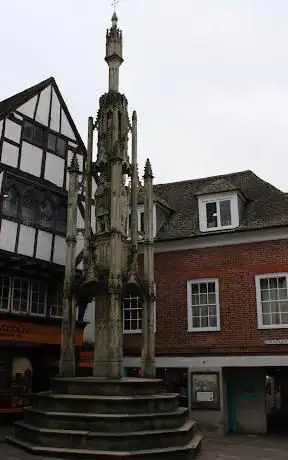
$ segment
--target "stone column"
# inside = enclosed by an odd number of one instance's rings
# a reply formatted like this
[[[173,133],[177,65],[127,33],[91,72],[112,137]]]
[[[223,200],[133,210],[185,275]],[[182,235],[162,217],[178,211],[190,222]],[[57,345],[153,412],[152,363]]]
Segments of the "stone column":
[[[109,308],[110,300],[108,295],[96,296],[95,307],[95,335],[94,350],[93,373],[93,377],[107,377],[107,363],[108,341],[108,324]]]
[[[155,299],[154,284],[154,260],[153,237],[153,177],[151,165],[148,158],[145,165],[144,180],[144,189],[145,197],[144,206],[145,226],[144,249],[144,279],[147,289],[147,293],[144,298],[142,328],[143,341],[141,362],[142,368],[142,376],[145,378],[155,378],[156,374],[155,355],[155,336],[154,313],[154,303]]]
[[[88,131],[87,154],[86,160],[85,181],[85,226],[84,241],[83,260],[83,264],[84,276],[86,276],[89,264],[89,254],[91,238],[91,211],[92,189],[92,164],[93,142],[93,132],[94,128],[93,123],[93,118],[89,116],[88,123]]]
[[[67,223],[66,250],[66,257],[65,274],[63,298],[63,309],[62,332],[61,354],[59,368],[59,375],[62,377],[71,377],[75,376],[75,339],[76,317],[76,301],[74,289],[75,281],[75,258],[77,227],[77,208],[79,167],[77,157],[74,153],[69,170],[70,175],[69,182],[68,200]]]
[[[123,329],[122,306],[122,221],[122,190],[123,186],[122,181],[122,162],[119,156],[118,129],[118,111],[116,108],[113,113],[113,157],[111,161],[111,211],[110,218],[111,222],[110,261],[109,286],[108,287],[110,300],[109,311],[108,353],[107,368],[107,374],[108,378],[121,379],[123,371]]]

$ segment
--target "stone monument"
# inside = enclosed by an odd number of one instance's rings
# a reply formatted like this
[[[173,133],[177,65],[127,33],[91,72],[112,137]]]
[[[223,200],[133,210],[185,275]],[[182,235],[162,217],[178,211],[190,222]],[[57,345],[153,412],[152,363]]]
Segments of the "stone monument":
[[[79,170],[76,153],[71,161],[68,200],[67,250],[65,273],[61,356],[59,370],[59,377],[52,380],[51,391],[35,395],[32,407],[25,409],[24,421],[16,423],[14,435],[7,440],[32,453],[57,457],[103,459],[155,459],[191,459],[200,449],[202,436],[197,434],[195,422],[187,419],[187,409],[178,406],[179,395],[167,393],[161,380],[156,379],[155,358],[154,309],[155,294],[154,289],[153,216],[153,176],[150,161],[146,160],[143,186],[139,183],[137,164],[137,116],[134,110],[130,124],[127,99],[119,90],[119,69],[123,61],[122,52],[122,33],[118,27],[118,18],[114,10],[111,27],[106,36],[106,59],[109,69],[109,91],[101,97],[96,121],[89,117],[87,157],[84,181],[85,201],[84,270],[80,284],[75,284],[75,260],[77,208],[77,200],[79,184]],[[142,379],[123,378],[123,298],[131,294],[140,297],[143,301],[142,334],[143,338],[141,362]],[[86,302],[91,298],[95,298],[95,347],[93,367],[93,377],[75,377],[75,348],[74,344],[76,304]],[[143,278],[139,276],[137,261],[138,233],[138,192],[144,195],[144,219],[145,223],[143,244],[144,258]],[[92,176],[96,179],[97,187],[94,199],[95,209],[95,231],[91,230]],[[93,132],[96,128],[98,132],[97,159],[92,163]],[[128,153],[128,138],[130,131],[132,135],[131,162]]]

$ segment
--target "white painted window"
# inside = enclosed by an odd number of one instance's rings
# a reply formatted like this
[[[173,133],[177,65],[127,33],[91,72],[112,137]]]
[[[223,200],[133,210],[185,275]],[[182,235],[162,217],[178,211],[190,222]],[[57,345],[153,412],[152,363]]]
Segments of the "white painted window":
[[[1,275],[0,278],[0,311],[11,311],[12,313],[23,314],[29,314],[32,316],[46,316],[47,298],[47,287],[45,283],[18,277],[12,277]]]
[[[278,273],[274,274],[265,274],[256,276],[256,293],[257,303],[258,327],[262,329],[277,328],[288,328],[288,273]]]
[[[188,331],[196,332],[199,331],[215,331],[220,330],[220,316],[219,293],[219,284],[218,279],[205,279],[201,280],[193,280],[187,282],[187,298],[188,320]]]
[[[45,316],[46,314],[47,300],[47,287],[43,282],[35,281],[31,281],[30,286],[30,311],[31,315],[40,316]]]
[[[26,314],[29,310],[30,284],[29,280],[21,278],[15,277],[12,282],[11,308],[12,313],[20,313]]]
[[[141,297],[135,296],[135,297],[131,295],[123,299],[123,332],[126,334],[136,334],[142,332],[142,322],[143,300]],[[154,303],[154,330],[156,333],[156,300]],[[156,294],[156,286],[154,286],[155,292]]]
[[[145,228],[144,225],[145,220],[144,215],[144,206],[140,205],[137,210],[138,226],[137,230],[138,230],[139,239],[143,239],[144,235]],[[156,235],[156,205],[154,205],[153,208],[153,237],[157,236]],[[131,210],[129,210],[128,221],[128,232],[129,238],[131,235],[131,222],[132,224],[131,215]]]
[[[234,194],[224,194],[202,196],[198,198],[199,208],[199,221],[200,231],[212,231],[236,228],[239,224],[238,198],[236,193]]]
[[[124,298],[123,303],[123,324],[124,332],[133,333],[140,333],[142,330],[142,299],[137,296],[135,297],[130,295],[129,297]]]
[[[11,288],[11,277],[7,276],[0,276],[0,310],[3,311],[9,311],[10,306]]]
[[[63,316],[63,286],[61,286],[52,294],[50,302],[50,315],[51,317],[60,318]]]
[[[138,233],[144,234],[144,210],[142,209],[138,209],[137,214],[138,221],[137,224],[137,229]],[[129,212],[128,221],[128,231],[129,235],[131,235],[132,219],[131,212]]]

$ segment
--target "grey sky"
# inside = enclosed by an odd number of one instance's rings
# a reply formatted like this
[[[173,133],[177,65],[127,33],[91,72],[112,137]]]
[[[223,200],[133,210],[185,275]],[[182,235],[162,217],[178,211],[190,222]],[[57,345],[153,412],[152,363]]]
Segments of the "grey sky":
[[[124,61],[120,77],[121,89],[129,99],[130,109],[137,109],[139,124],[139,159],[141,168],[146,157],[150,155],[156,182],[183,180],[246,169],[251,169],[266,180],[287,191],[288,141],[288,0],[121,0],[118,9],[119,23],[124,35]],[[96,114],[99,96],[107,89],[107,66],[104,60],[106,27],[110,25],[112,11],[109,0],[51,0],[47,2],[36,0],[1,2],[2,65],[1,70],[0,100],[5,98],[52,75],[56,80],[85,142],[87,117]]]

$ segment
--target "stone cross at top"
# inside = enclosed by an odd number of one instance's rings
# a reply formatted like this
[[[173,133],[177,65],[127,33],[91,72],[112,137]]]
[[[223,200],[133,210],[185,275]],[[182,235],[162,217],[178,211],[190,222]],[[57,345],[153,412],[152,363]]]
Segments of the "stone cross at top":
[[[111,4],[112,8],[113,6],[114,12],[116,11],[116,7],[118,4],[120,0],[113,0],[113,2]]]

